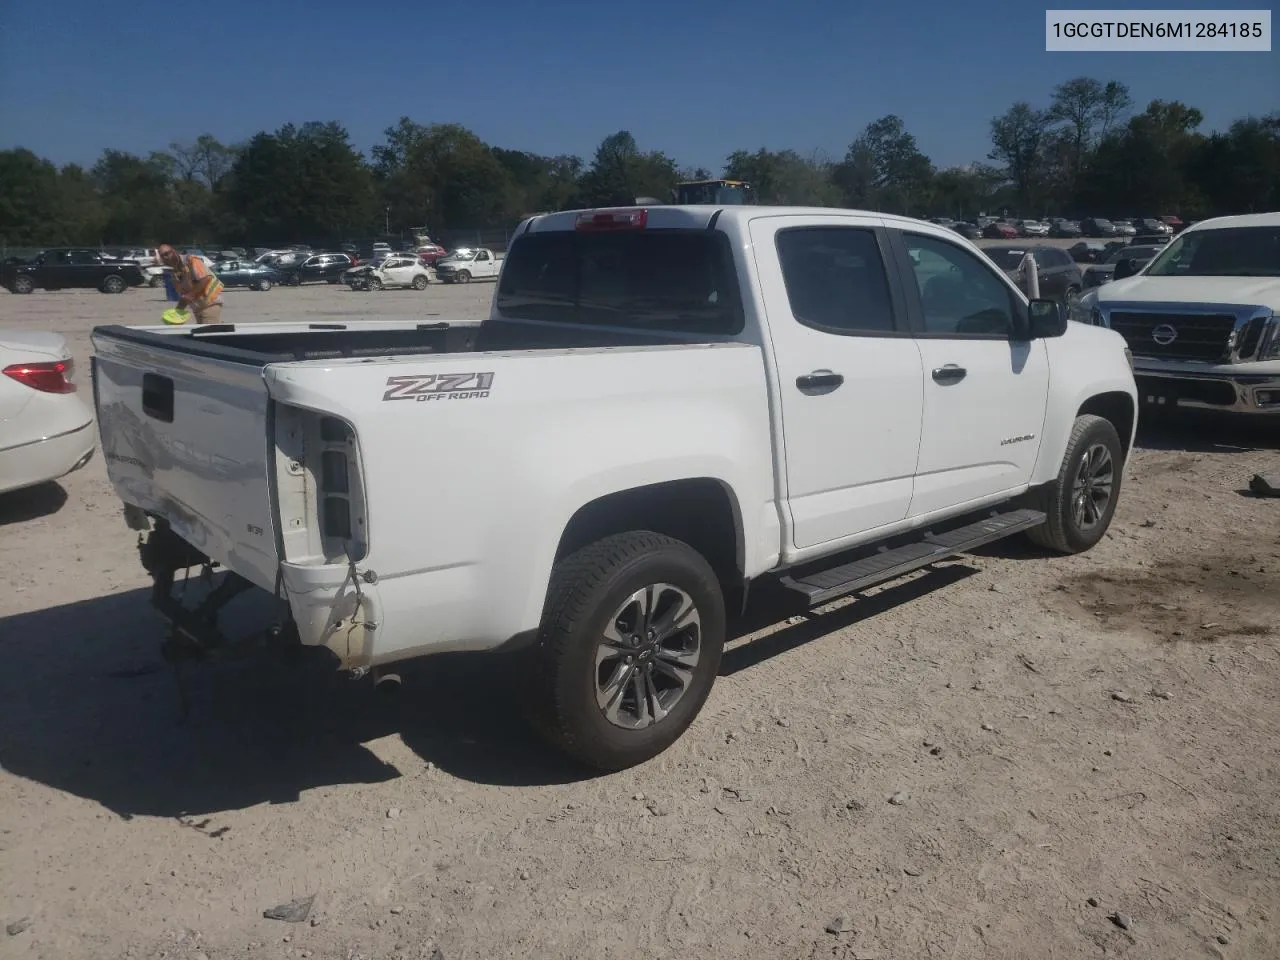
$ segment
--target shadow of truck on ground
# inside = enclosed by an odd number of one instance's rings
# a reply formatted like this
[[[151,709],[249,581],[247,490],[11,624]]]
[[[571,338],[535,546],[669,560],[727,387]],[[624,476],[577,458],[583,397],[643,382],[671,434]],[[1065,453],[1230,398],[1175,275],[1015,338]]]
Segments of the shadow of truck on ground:
[[[363,744],[396,733],[411,750],[453,776],[498,786],[561,783],[593,776],[543,745],[520,712],[519,660],[485,653],[437,655],[402,664],[403,689],[390,696],[335,670],[322,650],[292,657],[266,653],[244,659],[188,664],[183,668],[191,711],[182,722],[173,668],[161,661],[158,648],[167,628],[148,602],[149,590],[135,590],[18,615],[0,622],[0,653],[6,665],[0,684],[0,765],[8,772],[97,802],[120,816],[195,816],[268,803],[292,803],[304,790],[334,785],[384,782],[401,774]],[[721,674],[727,676],[830,632],[879,615],[899,603],[970,575],[974,568],[953,562],[826,614],[803,617],[752,642],[733,644],[726,652]],[[796,613],[782,608],[776,595],[763,594],[734,635],[737,639]]]

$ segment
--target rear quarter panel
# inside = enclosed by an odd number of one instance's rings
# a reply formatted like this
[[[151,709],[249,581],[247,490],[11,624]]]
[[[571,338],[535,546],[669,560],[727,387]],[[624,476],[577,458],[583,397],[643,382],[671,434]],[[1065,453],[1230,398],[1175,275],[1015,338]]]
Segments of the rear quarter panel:
[[[356,428],[366,491],[369,551],[361,566],[375,572],[382,620],[370,659],[384,662],[420,652],[490,648],[538,624],[557,546],[568,521],[580,507],[607,494],[671,480],[706,477],[720,481],[736,498],[748,568],[766,569],[776,561],[779,540],[766,386],[760,350],[747,344],[446,355],[364,363],[277,365],[267,369],[268,390],[278,402],[342,416]],[[415,398],[414,380],[434,374],[482,374],[493,378],[484,396]]]

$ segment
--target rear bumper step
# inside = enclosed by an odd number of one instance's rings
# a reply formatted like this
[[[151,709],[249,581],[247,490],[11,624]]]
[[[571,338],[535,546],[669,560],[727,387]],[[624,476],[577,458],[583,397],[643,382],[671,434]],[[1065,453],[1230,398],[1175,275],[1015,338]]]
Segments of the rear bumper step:
[[[1019,509],[1001,513],[993,513],[975,522],[939,533],[924,531],[919,539],[892,548],[882,547],[870,553],[836,566],[783,576],[780,581],[789,590],[799,594],[812,606],[817,606],[896,578],[946,558],[968,551],[1018,532],[1041,525],[1048,519],[1043,512],[1030,509]]]

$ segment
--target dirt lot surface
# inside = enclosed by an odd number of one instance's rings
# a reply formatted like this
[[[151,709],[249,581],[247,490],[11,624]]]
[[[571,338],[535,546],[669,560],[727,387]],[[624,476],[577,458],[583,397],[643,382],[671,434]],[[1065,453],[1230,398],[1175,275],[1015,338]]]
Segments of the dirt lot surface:
[[[648,765],[616,775],[589,778],[541,748],[512,707],[517,677],[493,659],[453,658],[411,664],[399,697],[388,698],[320,666],[256,660],[205,665],[188,673],[191,718],[179,725],[175,679],[157,655],[163,628],[146,603],[145,580],[100,458],[58,485],[0,498],[0,810],[0,957],[75,958],[669,958],[1274,958],[1280,956],[1280,503],[1243,494],[1251,473],[1280,469],[1280,431],[1198,421],[1142,432],[1112,533],[1089,555],[1050,559],[1013,543],[947,564],[811,617],[771,623],[768,609],[752,615],[767,627],[733,641],[705,712],[678,745]],[[228,294],[224,318],[347,316],[482,317],[491,286],[361,295],[326,287]],[[0,297],[0,324],[62,331],[86,362],[92,324],[151,322],[165,305],[152,290],[115,296],[73,292]],[[263,918],[264,909],[314,896],[301,923]]]

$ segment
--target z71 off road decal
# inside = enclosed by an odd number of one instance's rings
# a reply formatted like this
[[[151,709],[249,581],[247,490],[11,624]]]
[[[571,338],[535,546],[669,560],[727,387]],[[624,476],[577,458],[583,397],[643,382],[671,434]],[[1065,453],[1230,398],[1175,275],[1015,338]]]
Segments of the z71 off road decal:
[[[383,401],[400,400],[412,400],[421,401],[455,399],[475,399],[488,397],[494,377],[492,372],[443,374],[408,376],[394,376],[387,379]]]

